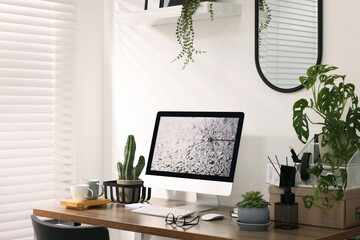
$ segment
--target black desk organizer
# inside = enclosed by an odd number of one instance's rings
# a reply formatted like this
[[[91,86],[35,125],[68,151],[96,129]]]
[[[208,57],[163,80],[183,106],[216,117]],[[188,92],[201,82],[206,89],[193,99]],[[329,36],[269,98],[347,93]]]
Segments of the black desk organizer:
[[[143,182],[140,183],[142,184],[132,185],[128,185],[118,184],[115,180],[113,181],[105,181],[103,182],[104,188],[104,195],[106,199],[110,199],[112,202],[119,203],[127,204],[132,203],[139,203],[148,201],[151,197],[151,188],[145,189],[147,188],[143,186]],[[125,190],[129,191],[130,188],[132,192],[132,199],[130,202],[126,202],[125,195]],[[140,189],[140,192],[137,197],[135,193],[136,189]],[[121,199],[119,193],[119,189],[122,189],[122,194]],[[122,198],[125,201],[121,201]]]

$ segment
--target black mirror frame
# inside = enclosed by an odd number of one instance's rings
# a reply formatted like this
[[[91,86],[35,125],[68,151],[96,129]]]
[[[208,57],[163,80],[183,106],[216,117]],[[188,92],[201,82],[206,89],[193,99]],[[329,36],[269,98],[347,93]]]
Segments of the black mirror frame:
[[[263,73],[260,66],[259,59],[259,31],[258,33],[259,28],[258,23],[259,25],[259,12],[258,10],[259,6],[258,1],[260,0],[255,0],[255,62],[257,70],[261,78],[264,82],[267,85],[274,90],[285,93],[294,92],[303,88],[304,87],[300,84],[299,86],[292,88],[286,89],[277,87],[269,82]],[[321,63],[322,55],[323,27],[322,29],[323,21],[323,2],[322,0],[318,0],[318,53],[316,65]]]

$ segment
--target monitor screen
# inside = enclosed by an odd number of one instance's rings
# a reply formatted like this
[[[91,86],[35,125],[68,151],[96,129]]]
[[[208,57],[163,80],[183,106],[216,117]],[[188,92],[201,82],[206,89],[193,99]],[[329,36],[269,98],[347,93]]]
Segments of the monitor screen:
[[[229,182],[233,181],[235,170],[240,138],[242,129],[244,114],[240,112],[159,112],[156,119],[152,142],[146,171],[146,175],[171,176],[169,177],[187,178]]]

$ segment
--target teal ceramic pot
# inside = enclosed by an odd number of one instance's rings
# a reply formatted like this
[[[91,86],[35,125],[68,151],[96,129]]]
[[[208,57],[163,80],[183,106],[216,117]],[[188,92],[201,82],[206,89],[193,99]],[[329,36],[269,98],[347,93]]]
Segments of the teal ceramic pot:
[[[261,224],[266,223],[269,219],[269,209],[267,205],[266,207],[258,208],[254,207],[250,208],[246,207],[238,207],[238,218],[239,222],[246,223],[257,224]]]

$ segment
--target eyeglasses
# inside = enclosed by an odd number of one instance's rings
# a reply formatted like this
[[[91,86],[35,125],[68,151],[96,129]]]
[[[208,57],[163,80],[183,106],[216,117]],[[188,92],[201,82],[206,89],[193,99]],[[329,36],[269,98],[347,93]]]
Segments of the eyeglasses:
[[[173,213],[169,213],[166,217],[165,220],[166,224],[175,224],[180,227],[185,226],[192,225],[196,225],[200,222],[199,221],[200,216],[195,217],[195,218],[190,221],[186,221],[185,217],[180,215],[176,217],[175,217]]]

